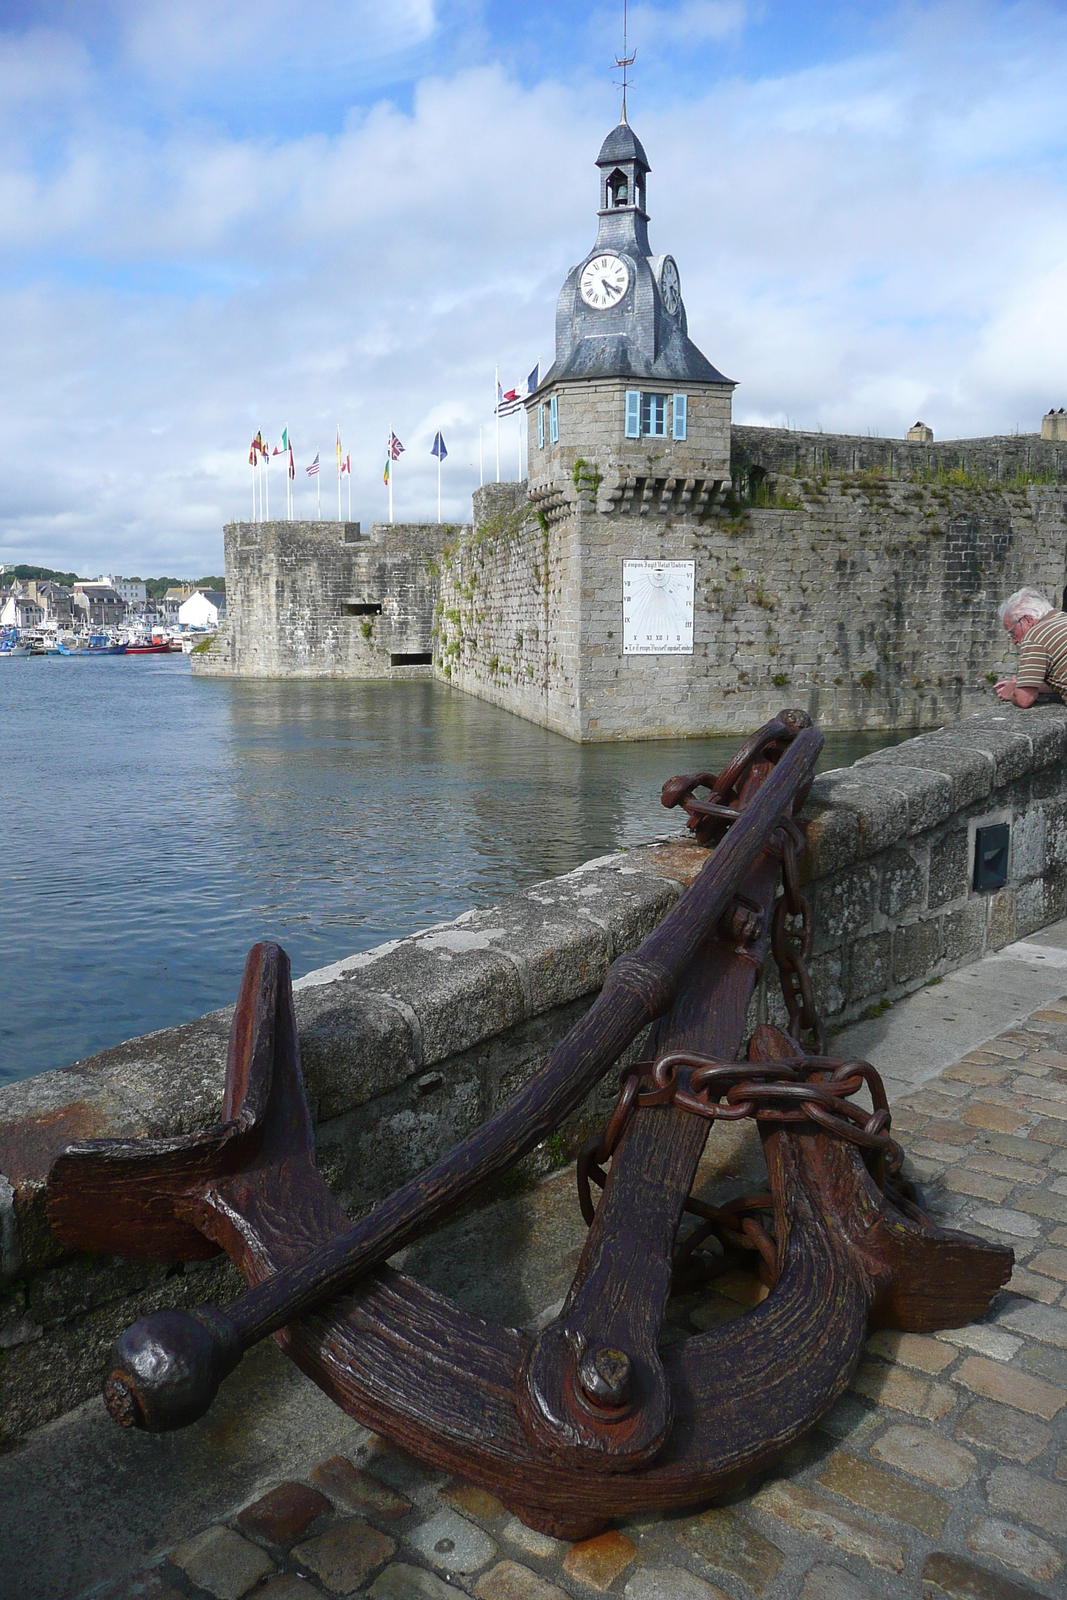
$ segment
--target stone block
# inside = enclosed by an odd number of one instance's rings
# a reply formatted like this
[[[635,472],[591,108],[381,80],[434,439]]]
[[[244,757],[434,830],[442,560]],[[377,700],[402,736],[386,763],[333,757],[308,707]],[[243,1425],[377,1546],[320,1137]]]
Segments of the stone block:
[[[242,1510],[235,1519],[240,1530],[279,1545],[287,1544],[300,1535],[317,1517],[332,1513],[333,1507],[323,1494],[305,1484],[289,1481],[279,1485]]]
[[[871,753],[856,763],[857,769],[877,771],[892,769],[901,764],[947,777],[952,782],[953,810],[960,810],[980,802],[992,792],[994,773],[993,762],[989,756],[968,743],[967,739],[954,737],[949,729],[939,733],[922,736],[908,742],[906,751],[902,754],[900,746]]]
[[[955,1433],[957,1438],[1025,1464],[1032,1460],[1046,1449],[1052,1437],[1051,1431],[1041,1423],[1012,1408],[994,1402],[980,1400],[971,1405],[956,1424]]]
[[[1058,1348],[1067,1350],[1067,1311],[1053,1309],[1049,1306],[1035,1305],[1019,1305],[1004,1313],[999,1319],[1000,1325]]]
[[[930,845],[929,868],[928,908],[934,909],[964,896],[969,892],[971,859],[967,829],[953,827]]]
[[[1011,844],[1009,874],[1014,880],[1024,880],[1042,874],[1045,870],[1047,862],[1046,849],[1046,816],[1040,808],[1032,808],[1015,817],[1011,829]]]
[[[624,1534],[613,1528],[599,1535],[573,1544],[565,1555],[562,1563],[563,1571],[575,1582],[605,1593],[617,1577],[634,1563],[638,1553],[637,1546]]]
[[[752,1503],[754,1508],[809,1537],[836,1548],[846,1554],[857,1556],[886,1571],[899,1574],[904,1570],[906,1552],[904,1544],[868,1519],[858,1517],[842,1509],[832,1502],[795,1483],[773,1482],[760,1489]]]
[[[1013,942],[1016,936],[1014,914],[1015,889],[1011,885],[982,897],[987,905],[987,947],[992,950],[1000,949],[1006,944]]]
[[[327,1587],[343,1595],[351,1594],[363,1584],[368,1575],[390,1558],[396,1549],[395,1542],[359,1517],[352,1517],[340,1522],[322,1534],[296,1547],[293,1552],[294,1559],[311,1570]]]
[[[857,857],[863,859],[889,847],[908,832],[908,800],[906,791],[891,780],[882,780],[880,770],[856,768],[839,769],[819,775],[812,786],[811,800],[824,808],[849,811],[855,816],[858,834]]]
[[[380,1572],[366,1592],[376,1600],[456,1600],[456,1590],[442,1579],[423,1568],[404,1563],[391,1563]]]
[[[1007,1513],[1059,1538],[1067,1536],[1067,1488],[1051,1480],[1025,1471],[1019,1467],[1001,1464],[994,1470],[987,1484],[987,1498],[991,1509]]]
[[[344,979],[318,984],[314,972],[294,985],[302,1064],[309,1094],[314,1097],[319,1121],[331,1120],[397,1086],[419,1068],[423,1054],[414,1017],[391,1000],[379,994],[358,991]]]
[[[628,1581],[625,1588],[625,1600],[729,1600],[720,1588],[703,1580],[684,1568],[674,1565],[665,1567],[640,1567]]]
[[[943,1551],[930,1552],[924,1560],[921,1577],[922,1587],[921,1592],[922,1600],[1034,1600],[1034,1590],[1024,1587],[985,1567],[980,1567],[965,1559]]]
[[[698,1557],[712,1567],[745,1584],[757,1596],[761,1596],[774,1580],[785,1558],[779,1547],[763,1536],[733,1508],[717,1508],[676,1523],[682,1541]]]
[[[505,1560],[498,1563],[478,1579],[474,1586],[474,1594],[481,1600],[570,1600],[563,1590],[542,1578],[530,1569],[516,1562]],[[407,1597],[384,1595],[374,1600],[407,1600]],[[425,1600],[437,1600],[436,1596],[427,1596]],[[421,1600],[421,1597],[412,1596],[412,1600]],[[449,1593],[454,1597],[455,1591]]]
[[[465,1576],[480,1570],[497,1554],[497,1546],[485,1532],[450,1508],[443,1508],[408,1533],[407,1541],[433,1565],[440,1570]]]
[[[956,1359],[955,1352],[938,1340],[921,1335],[886,1329],[876,1331],[868,1340],[866,1348],[870,1353],[931,1376],[937,1376]]]
[[[883,996],[893,983],[892,960],[892,932],[886,931],[855,939],[847,949],[847,995],[850,1003],[857,1003],[867,999]]]
[[[906,849],[893,849],[881,859],[881,878],[877,904],[883,915],[894,920],[903,913],[922,906],[925,884],[924,864]]]
[[[953,968],[983,953],[987,929],[987,915],[985,901],[976,897],[957,910],[945,913],[942,922],[944,946],[944,958]]]
[[[973,1524],[967,1536],[968,1547],[976,1554],[987,1559],[992,1559],[1018,1572],[1031,1581],[1044,1584],[1050,1583],[1063,1570],[1064,1560],[1053,1547],[1043,1540],[1016,1525],[998,1519],[982,1518]]]
[[[989,712],[953,726],[974,745],[972,746],[992,758],[994,772],[993,785],[997,789],[1029,774],[1033,766],[1033,746],[1027,730],[1028,723],[1019,718],[1015,708],[1005,707],[1004,712]]]
[[[907,983],[930,976],[934,973],[944,954],[943,932],[939,919],[931,918],[896,927],[893,931],[893,976],[896,983]]]
[[[800,1589],[798,1600],[876,1600],[875,1591],[846,1569],[825,1563],[817,1563],[808,1572]]]
[[[848,942],[852,936],[870,925],[878,890],[878,873],[872,862],[863,864],[815,881],[809,892],[815,927],[814,950],[818,954]]]
[[[903,1424],[891,1427],[873,1443],[870,1453],[888,1464],[945,1490],[960,1490],[970,1479],[977,1460],[970,1451],[928,1428],[919,1428]]]
[[[978,1395],[1048,1421],[1055,1417],[1067,1401],[1067,1390],[1021,1371],[978,1356],[966,1357],[952,1377],[952,1382]]]
[[[940,1535],[951,1509],[946,1501],[862,1458],[843,1452],[834,1452],[818,1474],[817,1482],[845,1499],[912,1527],[933,1540]]]
[[[192,1582],[219,1600],[240,1600],[268,1574],[274,1570],[274,1564],[266,1553],[228,1528],[216,1525],[171,1551],[169,1558]]]
[[[800,824],[804,828],[807,844],[800,861],[802,881],[808,882],[845,868],[857,860],[860,854],[860,833],[858,816],[854,811],[821,804],[810,796],[799,818]]]

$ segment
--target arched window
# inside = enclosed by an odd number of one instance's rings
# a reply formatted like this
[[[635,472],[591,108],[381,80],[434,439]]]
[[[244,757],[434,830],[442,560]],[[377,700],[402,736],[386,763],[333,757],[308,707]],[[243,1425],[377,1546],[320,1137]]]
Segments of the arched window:
[[[611,208],[629,205],[629,186],[626,174],[617,167],[608,178],[608,200]]]

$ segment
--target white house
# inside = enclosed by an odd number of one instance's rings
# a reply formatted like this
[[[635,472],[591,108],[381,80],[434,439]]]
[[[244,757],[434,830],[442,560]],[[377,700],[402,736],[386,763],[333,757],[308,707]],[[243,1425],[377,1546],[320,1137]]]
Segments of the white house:
[[[220,620],[225,614],[225,594],[219,591],[205,590],[197,590],[192,596],[181,604],[178,610],[178,622],[180,627],[205,628],[217,627]]]
[[[44,609],[35,599],[24,593],[15,591],[9,595],[0,614],[0,625],[7,627],[12,626],[22,629],[30,629],[40,626],[44,619]]]

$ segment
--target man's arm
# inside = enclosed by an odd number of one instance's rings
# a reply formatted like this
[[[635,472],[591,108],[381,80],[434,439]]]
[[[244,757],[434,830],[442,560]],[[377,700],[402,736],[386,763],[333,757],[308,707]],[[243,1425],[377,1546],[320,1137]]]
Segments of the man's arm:
[[[1017,705],[1021,708],[1030,708],[1036,701],[1040,691],[1032,687],[1017,686],[1015,678],[1002,680],[996,684],[996,692],[999,698]]]

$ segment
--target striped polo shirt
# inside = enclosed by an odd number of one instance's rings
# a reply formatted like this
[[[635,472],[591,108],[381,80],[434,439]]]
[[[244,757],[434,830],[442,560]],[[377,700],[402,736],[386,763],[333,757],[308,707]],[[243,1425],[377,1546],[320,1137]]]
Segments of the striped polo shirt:
[[[1040,689],[1047,686],[1063,694],[1067,691],[1067,613],[1057,610],[1041,618],[1027,633],[1021,643],[1016,683],[1017,687]]]

